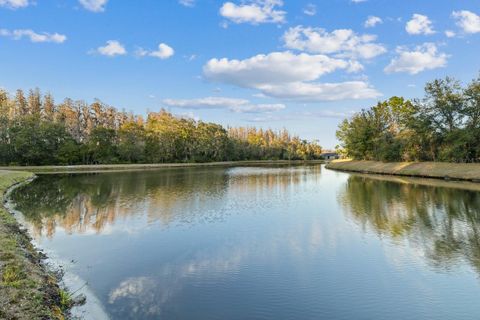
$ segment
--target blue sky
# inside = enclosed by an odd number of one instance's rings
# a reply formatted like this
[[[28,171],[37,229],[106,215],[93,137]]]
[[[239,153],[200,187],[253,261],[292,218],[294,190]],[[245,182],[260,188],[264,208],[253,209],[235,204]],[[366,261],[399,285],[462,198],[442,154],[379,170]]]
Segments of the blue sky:
[[[285,128],[307,139],[317,139],[322,146],[329,148],[336,145],[335,131],[339,122],[351,113],[394,95],[421,97],[424,83],[438,77],[453,76],[465,82],[478,76],[480,69],[480,1],[476,0],[362,0],[232,0],[228,1],[206,0],[0,0],[0,86],[12,92],[18,88],[28,89],[35,87],[52,92],[59,103],[65,97],[90,101],[97,98],[118,108],[141,114],[166,108],[174,113],[232,126],[254,126],[278,129]]]

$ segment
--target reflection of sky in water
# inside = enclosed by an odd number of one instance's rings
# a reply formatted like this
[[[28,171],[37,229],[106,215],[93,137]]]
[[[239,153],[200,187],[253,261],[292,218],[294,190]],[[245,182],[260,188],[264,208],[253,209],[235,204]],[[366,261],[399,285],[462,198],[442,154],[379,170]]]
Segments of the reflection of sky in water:
[[[43,247],[54,252],[65,261],[75,260],[71,270],[89,283],[89,287],[103,303],[106,310],[114,319],[262,319],[405,319],[409,318],[462,319],[479,318],[480,311],[475,301],[480,292],[477,280],[475,250],[472,230],[478,226],[476,217],[465,211],[480,208],[476,194],[429,186],[405,184],[384,180],[369,180],[312,166],[261,168],[257,167],[181,169],[128,173],[111,173],[65,177],[42,177],[27,188],[32,197],[22,190],[16,196],[29,228]],[[40,197],[47,205],[35,206]]]

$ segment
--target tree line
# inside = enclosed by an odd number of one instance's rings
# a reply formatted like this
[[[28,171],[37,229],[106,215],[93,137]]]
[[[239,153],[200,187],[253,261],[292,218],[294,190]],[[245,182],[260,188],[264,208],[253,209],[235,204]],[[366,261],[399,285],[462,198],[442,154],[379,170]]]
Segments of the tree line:
[[[425,94],[423,98],[419,99],[408,100],[401,97],[393,97],[368,109],[364,109],[341,123],[337,132],[337,137],[341,142],[340,149],[348,157],[361,160],[398,161],[433,161],[456,162],[480,162],[480,77],[463,86],[460,82],[452,78],[448,77],[428,82],[425,86]]]
[[[158,112],[149,112],[145,118],[130,112],[121,111],[98,100],[88,103],[67,98],[59,104],[55,103],[52,95],[48,93],[43,95],[39,89],[29,90],[28,95],[18,89],[12,98],[5,90],[0,90],[0,165],[67,165],[90,164],[144,163],[229,161],[246,160],[307,160],[320,158],[321,148],[316,142],[310,142],[291,135],[285,130],[278,131],[249,128],[225,128],[217,124],[176,116],[163,109]]]

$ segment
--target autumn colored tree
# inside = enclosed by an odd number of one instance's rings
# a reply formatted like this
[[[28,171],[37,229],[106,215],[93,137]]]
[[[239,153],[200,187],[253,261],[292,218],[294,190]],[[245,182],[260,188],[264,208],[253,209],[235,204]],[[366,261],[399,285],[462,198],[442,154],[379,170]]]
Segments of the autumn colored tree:
[[[98,100],[90,104],[81,100],[77,101],[67,98],[57,105],[49,92],[42,96],[39,89],[30,90],[26,99],[22,90],[18,90],[12,99],[5,90],[0,90],[0,164],[6,165],[11,164],[29,165],[135,163],[190,162],[200,162],[233,160],[320,159],[321,147],[315,142],[310,143],[297,137],[293,137],[285,130],[278,132],[253,128],[232,128],[226,129],[220,125],[176,116],[164,110],[148,113],[146,122],[140,117],[117,109]]]

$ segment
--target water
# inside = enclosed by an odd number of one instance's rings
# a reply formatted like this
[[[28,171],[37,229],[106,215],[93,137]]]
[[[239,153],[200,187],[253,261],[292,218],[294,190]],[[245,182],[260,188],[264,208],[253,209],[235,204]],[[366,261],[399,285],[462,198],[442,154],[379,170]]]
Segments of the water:
[[[356,175],[331,171],[316,165],[305,166],[165,169],[151,171],[41,176],[31,184],[15,192],[12,196],[23,216],[24,222],[40,246],[65,264],[65,268],[84,282],[94,297],[108,316],[117,319],[480,319],[480,186],[473,184],[449,183],[423,179],[405,179]]]

